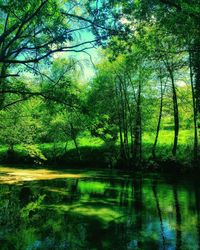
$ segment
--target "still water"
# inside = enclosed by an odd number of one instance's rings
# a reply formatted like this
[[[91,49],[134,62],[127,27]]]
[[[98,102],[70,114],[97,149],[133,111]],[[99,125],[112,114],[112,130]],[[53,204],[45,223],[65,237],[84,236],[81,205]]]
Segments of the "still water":
[[[77,250],[81,249],[88,250],[103,249],[101,250],[142,249],[152,250],[161,249],[199,249],[200,243],[200,186],[196,180],[184,180],[179,177],[173,176],[146,175],[134,174],[130,175],[119,172],[95,171],[62,171],[39,169],[41,170],[0,167],[0,250],[7,250],[62,249]]]

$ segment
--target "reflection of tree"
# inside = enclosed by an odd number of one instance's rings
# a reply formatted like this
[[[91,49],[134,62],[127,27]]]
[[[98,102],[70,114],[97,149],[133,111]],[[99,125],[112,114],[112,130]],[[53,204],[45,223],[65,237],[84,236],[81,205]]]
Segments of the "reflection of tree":
[[[42,185],[48,185],[49,188],[59,185],[61,190],[64,186],[66,190],[66,182],[50,182],[41,182],[36,183],[29,183],[29,186],[19,185],[0,185],[0,249],[35,249],[37,243],[37,249],[86,249],[85,243],[86,231],[85,229],[86,225],[82,224],[78,218],[61,213],[58,211],[52,210],[47,207],[43,206],[44,203],[49,204],[62,202],[62,197],[66,196],[61,192],[51,192]],[[74,182],[69,182],[67,187],[68,191],[72,190],[76,193],[76,187],[78,182],[75,179]],[[49,197],[43,202],[45,194]],[[69,198],[68,203],[71,202]]]
[[[80,193],[78,193],[78,189],[79,179],[74,179],[76,180],[72,180],[71,183],[69,194],[68,196],[70,197],[65,196],[65,199],[68,199],[68,202],[70,199],[70,202],[74,202],[74,201],[79,199],[80,197]]]
[[[198,249],[200,249],[200,203],[199,199],[200,197],[198,187],[198,185],[195,185],[195,201],[196,205],[197,221],[197,225],[198,241]]]
[[[162,239],[163,245],[163,249],[165,249],[165,240],[164,229],[162,215],[160,207],[159,198],[157,192],[157,185],[156,181],[153,181],[152,186],[152,188],[156,204],[158,216],[159,216],[160,224]]]
[[[182,239],[181,224],[182,221],[181,216],[180,206],[178,197],[177,188],[174,184],[173,189],[173,193],[175,205],[176,219],[176,250],[180,250],[181,248]]]
[[[142,229],[142,214],[143,210],[142,195],[142,179],[143,178],[139,177],[138,178],[134,180],[134,205],[136,216],[135,226],[138,232],[138,237],[137,242],[139,250],[140,249],[142,249],[142,239],[141,235]]]
[[[129,182],[128,180],[124,180],[121,185],[120,190],[120,205],[123,206],[128,206],[128,198],[129,192],[128,194],[129,190]]]
[[[22,188],[19,193],[19,199],[22,206],[26,205],[30,200],[32,192],[30,188],[28,187],[22,187]]]
[[[20,189],[19,187],[15,187],[8,185],[1,185],[0,196],[0,222],[1,230],[3,230],[9,227],[11,228],[17,226],[19,218],[20,205],[18,195]]]
[[[176,241],[176,250],[181,249],[184,241],[187,249],[189,243],[185,242],[189,234],[190,242],[196,243],[195,232],[189,232],[191,226],[186,228],[184,223],[188,221],[184,216],[186,213],[194,221],[197,215],[197,229],[199,237],[199,246],[200,244],[200,216],[199,189],[198,185],[195,186],[196,204],[197,214],[195,214],[183,207],[183,215],[181,213],[180,197],[185,197],[176,184],[173,184],[173,193],[168,192],[171,186],[162,185],[158,185],[157,181],[150,182],[142,179],[143,178],[138,176],[132,179],[128,178],[109,179],[93,177],[78,179],[57,179],[49,181],[26,182],[24,185],[0,185],[0,249],[35,249],[38,243],[37,249],[118,249],[122,250],[129,249],[158,249],[159,245],[163,249],[168,249]],[[165,223],[165,218],[171,220],[167,209],[174,203],[175,218],[171,218],[176,222],[176,239],[169,238],[172,231]],[[187,199],[182,199],[185,205],[189,204]],[[184,236],[181,231],[184,224]],[[157,213],[154,212],[156,207]],[[160,198],[164,195],[164,199]],[[161,231],[162,239],[160,236]]]

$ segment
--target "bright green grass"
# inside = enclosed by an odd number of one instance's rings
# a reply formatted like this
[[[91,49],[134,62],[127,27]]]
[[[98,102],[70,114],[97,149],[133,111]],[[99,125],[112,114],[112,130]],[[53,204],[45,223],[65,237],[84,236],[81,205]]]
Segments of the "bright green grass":
[[[77,139],[78,145],[81,147],[89,146],[90,147],[99,147],[103,145],[105,143],[100,138],[90,137],[81,137]],[[64,148],[66,144],[65,142],[57,142],[54,144],[52,143],[46,143],[40,144],[40,148],[46,149],[47,150],[52,148],[53,146],[54,145],[59,148]],[[74,149],[75,147],[74,142],[72,141],[68,141],[67,144],[67,150]]]
[[[161,130],[159,134],[158,143],[157,145],[159,146],[168,145],[172,145],[173,143],[174,135],[174,131],[168,130]],[[193,135],[193,131],[191,130],[180,130],[179,133],[178,144],[181,145],[192,145],[193,143],[194,136]],[[155,133],[151,132],[145,132],[142,139],[144,144],[153,144],[155,139]]]
[[[180,130],[179,135],[178,145],[177,152],[177,159],[179,160],[190,161],[192,157],[193,141],[193,130]],[[173,144],[174,131],[168,130],[161,130],[159,134],[158,143],[157,142],[156,153],[157,157],[164,159],[172,156],[171,152]],[[37,145],[43,154],[50,156],[54,155],[56,156],[65,154],[65,148],[66,142],[57,142],[55,143],[45,143]],[[143,145],[142,143],[143,158],[147,159],[151,156],[152,148],[155,138],[155,132],[144,132],[142,138]],[[79,147],[100,148],[106,144],[100,138],[92,137],[87,134],[77,139]],[[15,151],[21,155],[25,155],[28,154],[23,145],[15,145]],[[66,151],[75,149],[74,141],[69,141],[67,144]],[[0,155],[4,155],[7,151],[7,146],[0,146]],[[119,139],[116,144],[119,146]]]
[[[185,162],[190,162],[192,158],[193,154],[192,149],[193,151],[193,142],[194,138],[192,130],[180,130],[179,133],[178,142],[177,153],[176,158],[181,161],[183,160]],[[158,140],[156,148],[156,153],[157,157],[164,159],[169,158],[167,157],[172,157],[172,151],[174,136],[174,131],[168,130],[161,130],[159,134]],[[151,157],[152,147],[153,144],[155,139],[155,133],[145,132],[142,137],[143,143],[143,157],[147,159]]]

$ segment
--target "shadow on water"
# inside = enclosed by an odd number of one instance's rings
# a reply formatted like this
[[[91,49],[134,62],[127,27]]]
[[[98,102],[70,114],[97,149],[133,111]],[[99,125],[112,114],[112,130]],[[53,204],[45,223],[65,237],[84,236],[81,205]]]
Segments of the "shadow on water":
[[[196,225],[198,236],[198,249],[200,249],[200,197],[199,186],[196,182],[195,185],[195,201],[197,216],[197,221]]]
[[[83,249],[121,250],[140,249],[154,250],[158,249],[171,250],[200,249],[200,220],[199,183],[192,184],[188,181],[180,182],[170,180],[158,175],[142,176],[138,174],[134,176],[122,173],[118,174],[99,172],[82,173],[78,171],[74,173],[46,171],[12,170],[0,169],[3,174],[0,179],[0,249],[5,250],[68,249],[72,250]]]
[[[159,199],[157,192],[157,182],[155,179],[152,183],[152,187],[153,193],[155,199],[157,211],[159,218],[160,224],[160,228],[162,239],[163,250],[167,249],[166,248],[165,243],[165,235],[163,221],[162,214],[160,206]]]
[[[137,243],[137,247],[140,249],[142,249],[142,234],[141,236],[142,228],[142,194],[142,181],[141,176],[133,181],[134,189],[134,207],[136,215],[135,227],[137,228],[138,232]]]
[[[175,205],[176,221],[176,250],[180,250],[181,249],[182,239],[181,222],[182,221],[180,207],[178,195],[177,191],[177,187],[175,184],[173,187],[173,193]]]

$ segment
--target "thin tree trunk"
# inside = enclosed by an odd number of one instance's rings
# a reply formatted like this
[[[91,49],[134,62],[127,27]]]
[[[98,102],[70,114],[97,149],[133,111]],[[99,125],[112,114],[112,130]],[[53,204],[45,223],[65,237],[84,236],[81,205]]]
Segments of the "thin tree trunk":
[[[173,71],[171,70],[169,70],[172,86],[173,102],[174,118],[174,140],[172,152],[173,156],[176,156],[178,142],[179,126],[179,117],[178,106],[176,90],[174,78]]]
[[[141,133],[142,135],[141,126],[141,80],[139,80],[138,93],[136,107],[136,117],[135,122],[134,137],[135,141],[134,142],[134,150],[133,154],[135,157],[137,166],[138,165],[140,165],[141,161]]]
[[[123,140],[122,125],[121,116],[120,109],[119,98],[121,97],[119,97],[117,85],[115,84],[116,99],[116,103],[118,118],[118,123],[120,138],[120,156],[123,160],[124,156],[124,145]]]
[[[124,156],[124,145],[123,138],[122,129],[121,122],[120,113],[119,116],[119,125],[120,139],[120,154],[123,159]]]
[[[10,152],[14,152],[14,144],[10,144],[9,146],[9,150]]]
[[[6,70],[7,68],[5,64],[2,64],[0,72],[0,90],[1,90],[3,91],[6,85],[5,79],[4,77],[6,73]],[[5,96],[3,93],[0,95],[0,109],[1,111],[4,102]]]
[[[4,77],[5,77],[7,69],[7,67],[5,63],[1,63],[0,66],[0,90],[4,90],[5,86],[6,86],[6,82]],[[2,57],[2,58],[4,57],[6,52],[5,53],[4,46],[4,40],[1,44],[0,49],[0,54]],[[0,111],[2,107],[3,106],[4,100],[5,98],[3,92],[0,96]],[[6,20],[4,27],[4,33],[7,29],[8,22],[9,16],[10,15],[7,15]]]
[[[64,151],[66,155],[67,152],[67,148],[68,142],[66,142],[65,144]]]
[[[128,146],[128,138],[126,122],[126,116],[125,111],[126,113],[125,107],[124,92],[123,94],[122,81],[121,79],[118,75],[119,79],[119,85],[120,97],[121,103],[122,119],[121,117],[122,121],[123,138],[124,140],[123,139],[124,151],[124,156],[125,156],[123,160],[125,161],[125,163],[126,167],[129,163]]]
[[[124,78],[123,82],[123,86],[122,84],[123,89],[124,103],[124,115],[125,121],[124,119],[125,125],[125,134],[126,142],[125,146],[126,144],[126,148],[128,159],[127,159],[128,161],[128,165],[129,167],[130,157],[129,147],[128,132],[128,109],[127,94],[127,90],[126,81]]]
[[[193,109],[193,114],[194,130],[194,162],[195,166],[197,164],[198,156],[198,135],[197,118],[197,111],[195,95],[194,85],[193,78],[193,74],[192,65],[191,54],[189,51],[189,63],[190,73],[190,77],[192,93]]]
[[[156,158],[156,153],[155,155],[156,147],[157,143],[160,130],[161,121],[162,117],[163,103],[163,97],[164,93],[163,88],[163,83],[161,77],[160,80],[161,93],[160,100],[160,107],[158,121],[157,125],[156,134],[155,140],[152,148],[152,154],[153,158]]]
[[[199,120],[200,108],[200,57],[199,46],[199,42],[200,41],[196,41],[197,44],[193,46],[194,53],[193,51],[192,56],[192,65],[195,79],[194,77],[195,84],[194,86],[195,88],[195,95],[197,111],[198,118]],[[197,40],[200,36],[200,35],[196,36],[198,37]]]
[[[131,108],[129,112],[130,114],[130,127],[131,143],[131,151],[132,159],[135,155],[135,123],[133,121],[134,117],[133,113],[136,111],[132,111],[131,113]],[[136,104],[137,106],[138,97],[137,99],[135,87],[133,82],[131,78],[131,77],[130,73],[128,76],[129,76],[128,78],[133,91],[133,96]],[[136,123],[136,120],[135,121]]]
[[[76,138],[76,136],[74,132],[74,128],[72,123],[70,123],[71,132],[72,138],[73,141],[76,149],[77,155],[79,159],[80,160],[81,160],[81,156],[80,152]]]
[[[77,154],[79,158],[79,160],[81,160],[81,156],[79,148],[75,137],[73,139],[76,149]]]
[[[128,144],[128,149],[129,161],[133,156],[133,155],[134,149],[133,151],[134,145],[134,135],[133,120],[133,116],[131,110],[130,103],[130,99],[128,93],[129,93],[128,90],[126,79],[124,81],[124,93],[126,112],[127,128],[127,134],[128,136],[130,132],[130,139],[131,145]],[[133,92],[134,90],[133,84],[130,77],[129,75],[129,80],[133,88]],[[125,76],[124,77],[125,79]],[[135,95],[135,92],[134,93]]]

